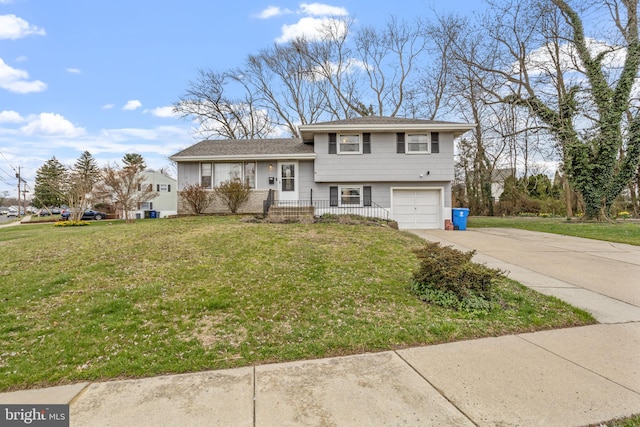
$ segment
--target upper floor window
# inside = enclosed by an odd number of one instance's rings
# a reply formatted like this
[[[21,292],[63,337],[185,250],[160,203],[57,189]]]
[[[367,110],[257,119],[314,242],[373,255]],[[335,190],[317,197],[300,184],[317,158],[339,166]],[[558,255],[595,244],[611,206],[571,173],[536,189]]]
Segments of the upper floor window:
[[[329,143],[328,148],[328,154],[371,154],[371,133],[353,134],[343,134],[329,133],[328,136]]]
[[[171,191],[171,187],[170,184],[158,184],[157,187],[157,191],[160,192],[169,192]]]
[[[432,133],[416,134],[411,134],[397,133],[397,153],[420,154],[439,153],[439,132],[430,132]]]
[[[347,153],[351,154],[356,153],[362,153],[361,143],[361,139],[359,134],[340,134],[338,138],[338,153],[341,154]]]
[[[407,148],[406,153],[429,153],[429,140],[428,135],[424,134],[407,134],[406,140]]]

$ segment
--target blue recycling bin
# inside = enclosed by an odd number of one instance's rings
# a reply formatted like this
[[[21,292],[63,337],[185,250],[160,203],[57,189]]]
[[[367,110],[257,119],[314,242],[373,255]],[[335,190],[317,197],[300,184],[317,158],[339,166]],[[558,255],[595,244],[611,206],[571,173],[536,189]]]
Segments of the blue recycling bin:
[[[154,219],[157,218],[157,212],[155,210],[151,210],[150,213],[149,219],[150,218]]]
[[[469,214],[469,208],[452,208],[452,222],[455,230],[466,230],[467,222],[467,218]]]

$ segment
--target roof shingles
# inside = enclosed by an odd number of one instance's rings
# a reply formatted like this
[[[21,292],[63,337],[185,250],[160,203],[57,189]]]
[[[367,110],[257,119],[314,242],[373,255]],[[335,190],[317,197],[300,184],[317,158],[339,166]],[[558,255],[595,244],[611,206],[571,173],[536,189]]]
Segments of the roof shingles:
[[[204,140],[181,151],[170,157],[176,159],[192,157],[207,156],[251,156],[274,155],[284,155],[313,154],[314,150],[313,146],[308,144],[304,144],[301,139],[293,138],[285,138],[281,139],[259,139],[219,140]]]

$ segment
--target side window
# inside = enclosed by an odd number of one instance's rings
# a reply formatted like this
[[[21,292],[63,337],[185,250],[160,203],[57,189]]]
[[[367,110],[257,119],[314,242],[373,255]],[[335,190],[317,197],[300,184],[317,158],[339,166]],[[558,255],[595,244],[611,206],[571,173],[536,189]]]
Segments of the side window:
[[[200,182],[201,186],[205,187],[206,188],[211,188],[212,184],[212,164],[210,163],[202,163],[201,166],[201,178]]]

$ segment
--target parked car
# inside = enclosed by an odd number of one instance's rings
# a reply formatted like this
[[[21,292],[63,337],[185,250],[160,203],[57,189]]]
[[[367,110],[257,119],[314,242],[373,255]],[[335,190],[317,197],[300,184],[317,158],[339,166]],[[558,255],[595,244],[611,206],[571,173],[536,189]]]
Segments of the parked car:
[[[0,208],[0,215],[7,215],[8,213],[8,209],[6,208]]]
[[[23,216],[25,215],[25,211],[23,207],[18,208],[17,206],[10,206],[8,209],[7,217],[15,217],[19,216],[18,213],[19,211],[20,213],[20,215]]]
[[[50,216],[51,214],[51,212],[49,210],[45,209],[40,209],[37,213],[39,217]]]
[[[106,213],[89,209],[82,214],[81,220],[101,220],[106,218]],[[71,215],[71,211],[69,209],[65,209],[61,214],[61,220],[68,220]]]

